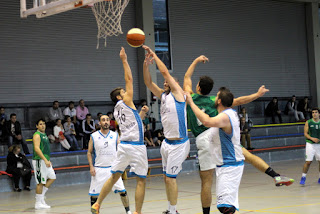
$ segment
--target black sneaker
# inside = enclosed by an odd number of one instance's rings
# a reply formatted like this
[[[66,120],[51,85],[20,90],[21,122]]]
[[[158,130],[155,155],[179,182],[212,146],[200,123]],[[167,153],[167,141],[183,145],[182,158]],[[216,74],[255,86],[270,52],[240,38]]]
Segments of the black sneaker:
[[[19,188],[14,188],[14,192],[20,192],[23,191]]]
[[[24,190],[29,191],[31,191],[30,187],[25,187]]]

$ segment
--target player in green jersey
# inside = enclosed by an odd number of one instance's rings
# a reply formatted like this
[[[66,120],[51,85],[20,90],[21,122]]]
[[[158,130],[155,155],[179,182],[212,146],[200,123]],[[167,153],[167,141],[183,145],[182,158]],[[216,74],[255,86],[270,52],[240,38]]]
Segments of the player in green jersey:
[[[187,110],[188,126],[196,137],[196,143],[198,150],[198,156],[200,168],[201,188],[201,200],[204,214],[210,213],[210,206],[212,201],[211,186],[212,188],[213,171],[216,166],[212,163],[212,159],[209,150],[209,146],[212,132],[206,127],[202,125],[200,121],[198,120],[189,106],[187,106]],[[207,76],[201,76],[196,88],[196,93],[193,92],[192,87],[192,82],[191,78],[198,63],[205,63],[209,61],[209,59],[203,55],[194,60],[194,61],[190,66],[184,77],[184,91],[189,92],[191,95],[195,104],[203,111],[211,117],[217,116],[218,112],[215,106],[215,96],[208,96],[212,89],[214,84],[213,80]],[[277,186],[288,185],[292,184],[294,180],[280,175],[273,170],[267,163],[257,156],[254,155],[244,148],[242,150],[246,162],[251,164],[259,170],[274,178]],[[269,91],[265,86],[261,86],[258,91],[258,92],[251,95],[241,97],[234,99],[233,106],[239,106],[253,101],[262,96]]]
[[[318,108],[313,108],[312,111],[312,119],[309,119],[305,124],[304,131],[304,135],[306,138],[306,159],[305,163],[303,167],[303,171],[300,183],[301,185],[305,185],[306,177],[307,173],[315,155],[316,160],[319,161],[319,172],[320,170],[320,126],[319,113],[320,113]],[[318,183],[320,184],[320,179],[319,177]]]
[[[37,184],[36,189],[36,198],[35,209],[45,209],[52,208],[48,205],[47,205],[44,199],[45,195],[49,188],[55,180],[56,176],[51,164],[50,159],[50,143],[48,138],[45,133],[46,125],[44,119],[39,119],[36,123],[37,130],[33,136],[33,159],[32,161],[35,175],[35,179]]]

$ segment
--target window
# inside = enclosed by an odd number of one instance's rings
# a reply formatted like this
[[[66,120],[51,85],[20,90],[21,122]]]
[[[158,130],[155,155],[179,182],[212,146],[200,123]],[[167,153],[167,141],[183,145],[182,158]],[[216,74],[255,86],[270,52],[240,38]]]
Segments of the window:
[[[153,11],[154,21],[155,43],[155,49],[156,53],[159,57],[162,60],[169,70],[171,70],[171,61],[170,40],[169,24],[168,17],[168,9],[167,0],[153,0]]]

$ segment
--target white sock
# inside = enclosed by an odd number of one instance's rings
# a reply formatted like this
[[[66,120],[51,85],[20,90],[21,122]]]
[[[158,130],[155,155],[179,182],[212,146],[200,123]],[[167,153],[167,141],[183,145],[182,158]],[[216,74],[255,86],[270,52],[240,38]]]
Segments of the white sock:
[[[170,205],[169,208],[170,214],[176,214],[176,205]]]
[[[302,177],[306,177],[307,174],[306,173],[302,173]]]
[[[36,194],[36,203],[40,203],[43,196],[41,195],[43,194]]]
[[[43,185],[42,196],[46,196],[45,195],[48,190],[48,188],[44,186]]]

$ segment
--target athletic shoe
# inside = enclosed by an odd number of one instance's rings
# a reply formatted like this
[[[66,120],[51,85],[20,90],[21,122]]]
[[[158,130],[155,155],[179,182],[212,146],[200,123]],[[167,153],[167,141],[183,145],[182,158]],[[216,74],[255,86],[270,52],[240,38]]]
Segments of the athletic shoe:
[[[318,180],[318,184],[320,184],[320,177]]]
[[[50,206],[45,202],[44,198],[43,197],[41,201],[42,205],[46,208],[44,209],[49,209],[52,207]]]
[[[47,209],[49,208],[40,202],[36,202],[35,204],[35,208],[36,210],[41,209]]]
[[[99,214],[100,205],[96,203],[93,205],[92,204],[91,210],[92,214]]]
[[[305,185],[306,177],[301,177],[300,185]]]
[[[163,214],[170,214],[170,212],[171,211],[167,210],[162,213]],[[177,210],[176,213],[177,214],[179,214]]]
[[[126,214],[132,214],[132,212],[131,211],[127,211]]]
[[[275,185],[277,186],[281,186],[285,185],[287,186],[291,185],[294,181],[295,180],[284,176],[277,176],[273,179],[275,180]]]

